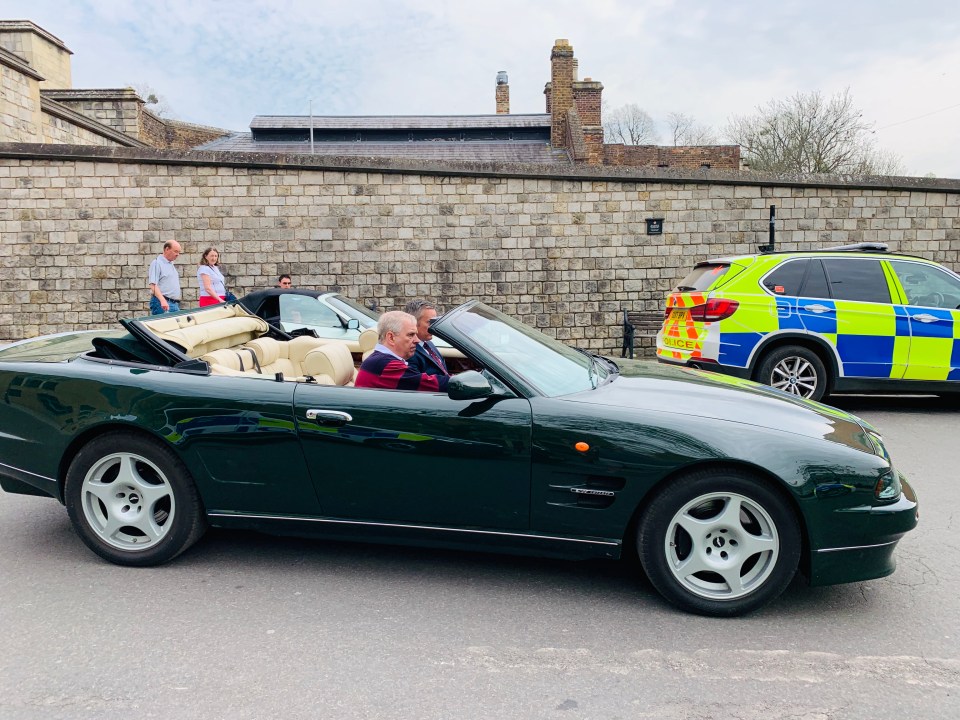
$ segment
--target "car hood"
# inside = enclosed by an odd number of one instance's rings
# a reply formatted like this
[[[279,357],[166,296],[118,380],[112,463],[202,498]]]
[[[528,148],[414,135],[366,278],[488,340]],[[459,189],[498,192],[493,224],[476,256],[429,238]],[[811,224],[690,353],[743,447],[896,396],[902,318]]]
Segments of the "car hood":
[[[70,360],[93,349],[92,340],[98,337],[117,338],[128,334],[122,329],[102,329],[60,333],[32,338],[15,342],[0,348],[0,362],[62,362]]]
[[[845,411],[823,404],[795,397],[767,386],[721,374],[636,361],[618,361],[621,371],[619,376],[593,390],[563,397],[570,402],[674,414],[743,424],[817,438],[829,439],[870,453],[874,452],[873,444],[864,436],[867,430],[875,431],[868,423]]]

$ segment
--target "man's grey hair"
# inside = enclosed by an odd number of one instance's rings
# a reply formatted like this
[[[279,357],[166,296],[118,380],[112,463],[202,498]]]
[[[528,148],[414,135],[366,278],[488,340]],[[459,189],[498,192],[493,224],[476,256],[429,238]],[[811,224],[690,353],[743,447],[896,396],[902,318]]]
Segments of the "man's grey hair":
[[[432,309],[436,310],[437,306],[433,303],[423,299],[416,299],[408,302],[404,308],[405,312],[411,315],[418,321],[424,310]]]
[[[417,321],[410,313],[402,311],[389,311],[381,315],[377,324],[378,342],[383,343],[387,333],[391,332],[395,334],[400,334],[403,329],[404,321],[410,320]]]

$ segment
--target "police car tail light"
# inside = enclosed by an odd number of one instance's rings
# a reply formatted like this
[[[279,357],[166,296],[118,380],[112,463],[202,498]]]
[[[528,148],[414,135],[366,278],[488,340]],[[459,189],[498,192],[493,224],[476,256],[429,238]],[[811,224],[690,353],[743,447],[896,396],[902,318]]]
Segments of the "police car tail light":
[[[690,316],[692,320],[703,322],[716,322],[730,317],[738,308],[739,302],[735,300],[723,298],[711,298],[704,304],[690,308]]]

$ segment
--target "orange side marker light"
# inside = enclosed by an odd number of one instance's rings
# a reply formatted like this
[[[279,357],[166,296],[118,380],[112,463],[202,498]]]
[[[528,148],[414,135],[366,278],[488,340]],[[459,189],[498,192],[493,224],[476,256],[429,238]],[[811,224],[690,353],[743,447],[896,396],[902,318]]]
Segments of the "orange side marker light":
[[[580,452],[585,452],[589,451],[590,447],[588,443],[581,441],[575,444],[575,449]]]

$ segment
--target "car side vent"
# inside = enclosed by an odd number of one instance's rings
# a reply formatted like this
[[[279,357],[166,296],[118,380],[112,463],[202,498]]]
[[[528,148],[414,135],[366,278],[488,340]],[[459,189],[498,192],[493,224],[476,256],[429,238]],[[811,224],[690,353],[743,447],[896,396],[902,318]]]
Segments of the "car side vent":
[[[602,509],[610,507],[615,501],[619,491],[625,487],[626,482],[625,478],[616,476],[588,475],[557,473],[548,488],[547,504],[555,506],[576,507],[596,509]]]

